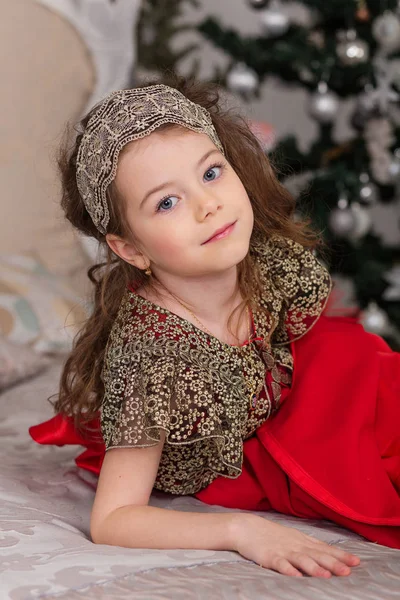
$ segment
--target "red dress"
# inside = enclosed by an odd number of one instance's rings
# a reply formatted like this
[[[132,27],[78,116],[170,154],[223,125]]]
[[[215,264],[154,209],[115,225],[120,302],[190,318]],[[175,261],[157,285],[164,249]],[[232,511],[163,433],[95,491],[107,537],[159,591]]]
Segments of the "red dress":
[[[322,315],[304,336],[290,343],[294,364],[292,385],[282,388],[281,406],[277,412],[260,426],[252,437],[244,441],[243,471],[236,480],[220,476],[194,495],[201,501],[231,508],[264,511],[272,509],[281,513],[306,518],[331,520],[379,544],[400,549],[400,354],[394,352],[380,337],[366,332],[354,319],[343,317],[329,317]],[[78,435],[70,420],[58,416],[30,429],[31,438],[42,444],[80,444],[88,448],[76,458],[77,466],[99,474],[104,454],[104,444],[97,442],[89,443]]]

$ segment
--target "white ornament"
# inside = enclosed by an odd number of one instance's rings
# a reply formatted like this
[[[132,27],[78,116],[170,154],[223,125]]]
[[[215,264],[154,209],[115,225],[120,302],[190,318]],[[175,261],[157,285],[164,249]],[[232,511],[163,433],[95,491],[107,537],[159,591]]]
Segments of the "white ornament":
[[[235,93],[246,94],[252,94],[257,89],[259,82],[257,74],[244,63],[237,63],[230,71],[227,76],[227,84],[229,89]]]
[[[377,186],[372,182],[370,180],[368,173],[362,173],[359,178],[362,185],[359,190],[359,196],[361,204],[366,205],[371,205],[376,203],[378,199],[379,195]]]
[[[348,209],[344,209],[336,208],[331,211],[329,218],[329,224],[331,229],[337,237],[346,237],[353,231],[355,224],[355,219],[353,213]]]
[[[375,19],[372,26],[372,31],[375,39],[380,45],[382,50],[386,53],[390,53],[400,48],[400,21],[397,15],[388,10]]]
[[[389,61],[385,57],[379,56],[374,59],[373,64],[374,73],[376,81],[376,88],[369,84],[366,85],[364,91],[357,98],[357,104],[356,109],[365,115],[365,123],[375,112],[379,112],[380,115],[388,115],[392,103],[398,103],[400,99],[400,94],[394,90],[392,86],[396,79],[396,74],[391,69]]]
[[[389,320],[387,314],[378,306],[376,302],[371,301],[366,309],[362,313],[360,321],[366,331],[376,334],[381,336],[389,332],[390,328]]]
[[[343,64],[349,66],[364,63],[369,59],[369,47],[367,43],[359,38],[357,38],[357,32],[353,29],[351,29],[341,34],[341,41],[337,44],[336,51],[338,56]]]
[[[337,207],[332,210],[329,216],[329,224],[330,228],[337,237],[348,237],[354,230],[356,223],[356,219],[354,213],[349,209],[347,195],[343,192],[339,198]]]
[[[352,202],[350,209],[354,217],[354,226],[348,237],[350,241],[355,242],[363,238],[368,232],[371,228],[372,224],[371,216],[369,210],[363,207],[357,202]]]
[[[273,7],[263,11],[261,14],[261,24],[266,35],[272,37],[278,37],[284,34],[288,31],[290,25],[290,21],[287,15],[281,12],[280,7]]]
[[[373,61],[373,66],[376,83],[376,88],[369,84],[366,85],[364,91],[357,97],[357,101],[354,118],[356,128],[363,128],[374,113],[384,116],[391,112],[391,104],[400,102],[400,94],[393,88],[393,84],[400,86],[400,78],[398,84],[396,78],[398,74],[391,69],[391,65],[386,57],[378,54]]]
[[[327,83],[324,81],[319,82],[317,91],[313,94],[311,96],[308,109],[309,114],[319,122],[325,124],[331,123],[335,118],[337,114],[339,106],[339,103],[337,95],[328,89]]]
[[[395,76],[391,71],[389,62],[386,58],[378,56],[373,63],[377,86],[374,90],[375,101],[383,114],[387,113],[390,107],[390,103],[397,103],[400,99],[400,94],[392,89],[393,80]],[[400,37],[400,30],[399,35]]]

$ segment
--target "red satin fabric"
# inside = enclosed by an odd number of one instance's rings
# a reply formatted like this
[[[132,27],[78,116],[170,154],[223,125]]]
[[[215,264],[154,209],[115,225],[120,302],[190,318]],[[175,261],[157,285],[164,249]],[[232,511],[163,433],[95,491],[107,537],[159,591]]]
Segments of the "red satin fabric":
[[[351,318],[321,316],[312,329],[304,336],[291,344],[294,360],[292,388],[282,388],[282,406],[275,415],[258,428],[254,436],[244,442],[243,472],[237,479],[219,477],[194,496],[206,503],[247,510],[272,510],[299,517],[331,520],[379,544],[400,548],[400,353],[394,353],[380,337],[368,333]],[[84,438],[75,431],[71,421],[58,415],[51,420],[30,428],[30,434],[39,444],[81,444],[88,449],[76,458],[77,466],[99,474],[104,454],[104,444],[92,436]],[[91,425],[96,432],[100,424],[95,421]]]

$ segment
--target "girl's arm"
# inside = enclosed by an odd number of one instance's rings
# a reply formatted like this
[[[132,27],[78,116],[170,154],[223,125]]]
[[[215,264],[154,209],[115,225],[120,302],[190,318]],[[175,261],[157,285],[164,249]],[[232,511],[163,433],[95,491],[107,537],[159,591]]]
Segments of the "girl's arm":
[[[232,550],[232,523],[238,514],[204,514],[192,512],[181,512],[148,506],[149,499],[157,473],[165,438],[165,432],[161,430],[161,441],[158,445],[146,448],[123,448],[111,449],[106,452],[100,475],[91,517],[91,534],[93,542],[135,548],[154,548],[159,549],[174,548]]]
[[[91,517],[91,537],[95,543],[135,548],[235,550],[248,559],[286,575],[301,576],[300,570],[310,575],[328,577],[333,573],[337,575],[350,575],[349,566],[355,566],[360,563],[357,557],[303,534],[295,529],[282,526],[256,515],[243,512],[215,514],[177,511],[148,506],[165,440],[165,435],[162,431],[162,439],[158,445],[146,448],[120,448],[107,450],[100,475]]]

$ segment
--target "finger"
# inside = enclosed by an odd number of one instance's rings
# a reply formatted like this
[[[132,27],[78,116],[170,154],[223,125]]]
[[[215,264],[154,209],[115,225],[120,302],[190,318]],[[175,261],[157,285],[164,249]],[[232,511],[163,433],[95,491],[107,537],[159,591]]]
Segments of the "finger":
[[[355,555],[352,554],[334,547],[330,547],[329,554],[330,554],[336,558],[343,562],[349,566],[356,566],[360,564],[360,558]]]
[[[292,576],[297,577],[303,577],[302,573],[297,569],[286,559],[282,557],[279,557],[271,562],[270,568],[284,575]]]
[[[351,568],[333,556],[325,553],[322,553],[318,555],[313,555],[313,558],[317,564],[329,571],[335,575],[340,576],[347,576],[351,574]]]
[[[350,566],[355,566],[359,565],[361,561],[359,557],[353,554],[347,552],[340,549],[335,546],[328,544],[310,536],[307,536],[311,542],[322,547],[325,547],[325,551],[333,554],[337,558],[345,563]]]
[[[327,578],[331,577],[331,572],[318,564],[312,557],[306,554],[294,553],[288,557],[291,564],[297,568],[300,569],[307,574],[312,576],[319,577]]]

